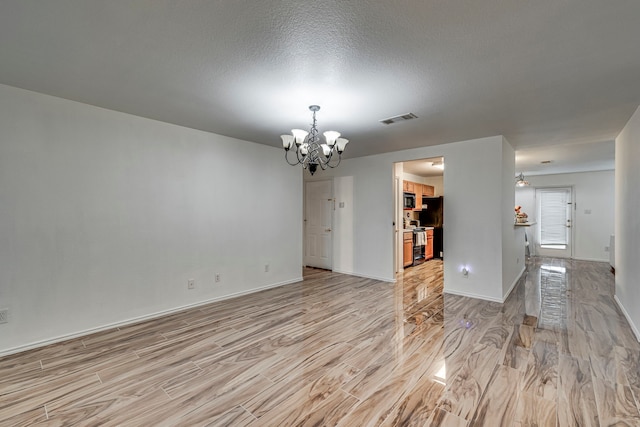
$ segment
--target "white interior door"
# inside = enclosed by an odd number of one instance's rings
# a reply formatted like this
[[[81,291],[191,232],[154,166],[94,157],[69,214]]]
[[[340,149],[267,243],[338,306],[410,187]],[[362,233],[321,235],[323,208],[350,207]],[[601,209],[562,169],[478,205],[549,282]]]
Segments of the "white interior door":
[[[564,188],[540,188],[536,189],[536,197],[537,221],[538,223],[536,245],[537,255],[566,258],[572,258],[573,222],[573,211],[572,190],[569,186]]]
[[[328,269],[332,269],[332,217],[334,205],[332,181],[311,181],[306,183],[305,192],[305,247],[304,262],[306,266]]]

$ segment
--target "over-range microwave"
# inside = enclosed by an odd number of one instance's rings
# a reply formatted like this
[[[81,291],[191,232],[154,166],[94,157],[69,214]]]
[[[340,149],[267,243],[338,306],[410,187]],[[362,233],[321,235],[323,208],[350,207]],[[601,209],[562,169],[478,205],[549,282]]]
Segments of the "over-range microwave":
[[[404,209],[414,209],[416,205],[416,198],[415,194],[405,192],[403,197],[404,201]]]

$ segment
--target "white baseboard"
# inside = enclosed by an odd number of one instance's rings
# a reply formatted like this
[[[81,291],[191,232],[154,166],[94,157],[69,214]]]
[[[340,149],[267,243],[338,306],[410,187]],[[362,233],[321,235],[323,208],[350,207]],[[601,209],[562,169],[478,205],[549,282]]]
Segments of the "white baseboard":
[[[394,283],[396,282],[396,279],[383,278],[381,277],[366,275],[358,273],[353,272],[343,271],[336,269],[334,269],[333,272],[359,277],[377,280],[385,282]]]
[[[498,298],[493,298],[481,295],[465,292],[456,291],[452,291],[445,288],[444,293],[449,294],[467,297],[477,299],[494,302],[501,303],[503,303],[502,299]]]
[[[599,262],[608,263],[609,261],[608,259],[604,259],[588,258],[578,257],[574,257],[571,259],[583,261],[588,261]]]
[[[640,342],[640,332],[635,325],[630,316],[621,302],[618,298],[617,295],[614,295],[614,299],[619,307],[623,313],[633,332],[637,340]]]
[[[216,302],[254,293],[261,291],[300,282],[304,279],[299,277],[293,279],[243,291],[213,298],[202,301],[152,313],[132,318],[122,321],[116,322],[63,335],[40,341],[30,343],[0,351],[0,357],[6,356],[72,339],[115,328],[129,325],[153,319]]]
[[[519,274],[518,274],[513,282],[510,287],[505,294],[502,299],[502,303],[504,303],[507,299],[521,278],[527,268],[524,265],[523,267]]]
[[[524,266],[518,275],[511,285],[509,289],[503,297],[504,298],[494,298],[476,294],[466,292],[454,291],[449,290],[445,288],[444,293],[445,293],[477,299],[488,301],[497,302],[503,304],[516,286],[519,281],[526,270]]]

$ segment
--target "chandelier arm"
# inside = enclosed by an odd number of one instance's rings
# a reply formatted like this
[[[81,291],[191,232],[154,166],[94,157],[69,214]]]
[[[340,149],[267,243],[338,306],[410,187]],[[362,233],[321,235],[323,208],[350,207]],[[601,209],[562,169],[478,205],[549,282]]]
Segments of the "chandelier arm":
[[[306,168],[306,164],[308,163],[309,153],[308,151],[306,156],[301,154],[301,149],[302,148],[298,147],[296,152],[298,161],[298,163],[303,165],[304,168]]]
[[[296,159],[299,161],[292,163],[293,162],[289,161],[288,156],[289,150],[288,150],[286,151],[285,152],[285,159],[289,165],[294,166],[295,166],[301,163],[299,159]],[[297,154],[297,151],[296,152]]]
[[[324,153],[321,158],[320,156],[319,159],[319,163],[320,163],[323,170],[326,170],[327,167],[331,167],[330,163],[332,156],[333,152],[331,152],[328,156],[324,156]]]
[[[336,164],[335,165],[331,165],[327,163],[328,167],[333,168],[337,167],[340,164],[341,160],[341,155],[339,152],[338,156],[338,160]]]
[[[330,154],[327,158],[327,159],[326,163],[329,168],[334,168],[338,166],[340,164],[341,160],[341,154],[336,151],[332,150]],[[338,157],[338,161],[334,164],[333,165],[330,163],[333,158]],[[336,155],[337,152],[337,157]]]

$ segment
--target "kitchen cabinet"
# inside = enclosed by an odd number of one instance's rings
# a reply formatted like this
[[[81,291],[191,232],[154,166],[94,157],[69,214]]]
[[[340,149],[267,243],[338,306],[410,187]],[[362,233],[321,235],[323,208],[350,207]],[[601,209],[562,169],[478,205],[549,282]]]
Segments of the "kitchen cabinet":
[[[403,232],[403,266],[405,267],[409,266],[413,264],[413,232]]]
[[[414,184],[414,188],[416,197],[416,201],[415,206],[412,211],[421,211],[422,209],[422,185],[420,184]]]
[[[414,183],[410,181],[403,180],[403,191],[405,192],[414,193],[415,195],[415,183]]]
[[[435,191],[434,186],[429,185],[425,184],[410,182],[412,181],[403,180],[403,191],[413,193],[417,195],[419,193],[424,196],[430,197],[434,197]]]
[[[434,253],[433,247],[434,230],[432,229],[428,229],[430,230],[426,230],[425,255],[425,260],[433,259]]]
[[[422,211],[422,197],[433,197],[435,193],[433,186],[409,181],[403,179],[403,191],[405,192],[414,194],[416,202],[413,211]]]

